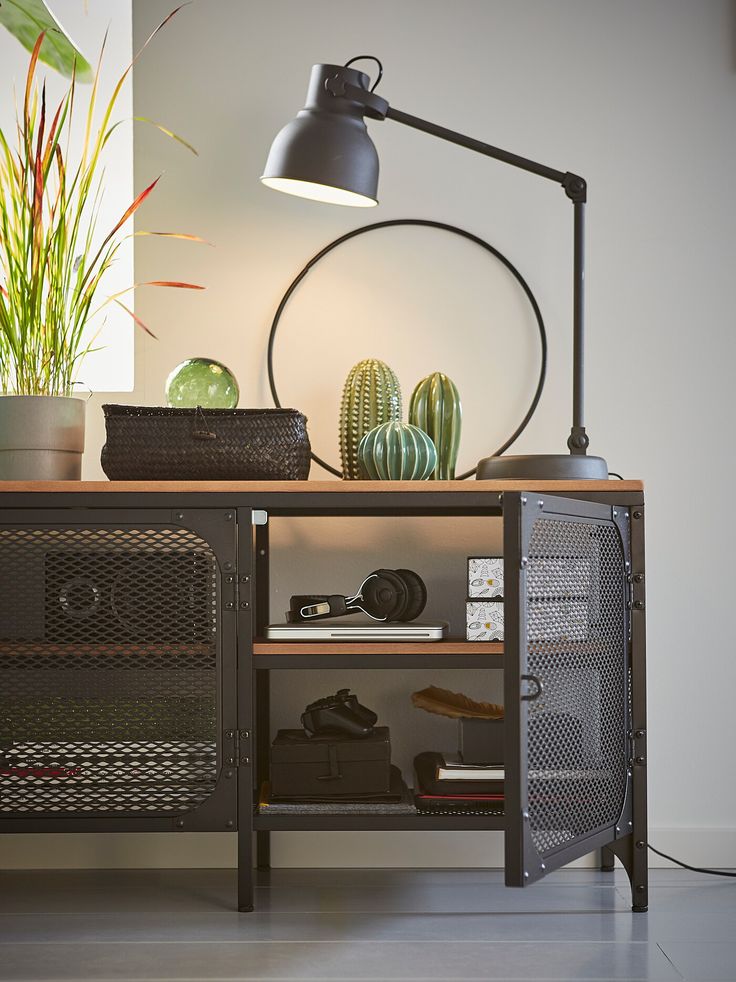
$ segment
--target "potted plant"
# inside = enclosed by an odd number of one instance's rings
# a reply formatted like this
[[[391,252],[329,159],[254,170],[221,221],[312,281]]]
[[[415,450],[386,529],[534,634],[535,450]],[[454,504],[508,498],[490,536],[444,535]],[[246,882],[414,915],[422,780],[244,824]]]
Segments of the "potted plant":
[[[47,110],[44,84],[39,88],[35,76],[46,33],[39,34],[31,54],[22,105],[18,107],[16,132],[12,141],[0,129],[0,394],[0,471],[0,479],[79,479],[84,438],[84,401],[72,395],[80,365],[94,344],[85,331],[90,321],[107,304],[115,303],[124,309],[141,328],[152,334],[120,297],[141,285],[201,290],[194,284],[168,281],[134,284],[120,293],[104,297],[101,286],[127,232],[125,226],[156,186],[158,178],[140,193],[108,233],[97,229],[97,209],[104,182],[103,161],[110,139],[119,124],[111,119],[122,84],[145,47],[179,8],[157,27],[120,78],[96,128],[94,123],[100,70],[99,63],[83,110],[85,137],[77,155],[70,155],[69,130],[81,100],[74,71],[68,91],[53,114]],[[197,236],[157,232],[200,242]],[[185,142],[159,125],[163,133]]]

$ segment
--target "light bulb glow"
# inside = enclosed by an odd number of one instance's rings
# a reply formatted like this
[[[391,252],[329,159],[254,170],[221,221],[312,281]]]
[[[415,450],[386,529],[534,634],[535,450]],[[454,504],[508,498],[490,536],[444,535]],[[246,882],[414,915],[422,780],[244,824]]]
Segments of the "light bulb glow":
[[[261,181],[265,186],[294,195],[322,202],[354,207],[372,207],[377,205],[377,201],[369,197],[345,189],[317,183],[288,178],[262,176]]]

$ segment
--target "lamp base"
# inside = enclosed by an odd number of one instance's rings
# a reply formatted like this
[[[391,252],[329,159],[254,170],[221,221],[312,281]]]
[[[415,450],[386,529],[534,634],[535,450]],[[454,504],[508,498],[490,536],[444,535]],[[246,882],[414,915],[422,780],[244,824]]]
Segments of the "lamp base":
[[[521,480],[608,480],[608,465],[602,457],[568,454],[543,454],[536,455],[494,456],[482,459],[478,464],[476,478],[482,480],[516,479]]]

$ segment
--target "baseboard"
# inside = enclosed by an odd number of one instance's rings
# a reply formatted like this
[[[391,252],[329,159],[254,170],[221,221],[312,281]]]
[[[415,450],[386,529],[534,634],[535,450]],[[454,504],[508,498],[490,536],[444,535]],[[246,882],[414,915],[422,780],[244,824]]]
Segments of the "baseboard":
[[[232,833],[182,833],[177,834],[169,833],[91,833],[27,834],[17,833],[0,836],[0,869],[47,869],[228,868],[236,866],[236,835]]]
[[[236,861],[236,836],[232,833],[117,833],[0,835],[0,869],[127,868],[232,868]],[[496,832],[428,832],[396,832],[389,835],[380,832],[274,833],[272,837],[272,862],[275,867],[498,868],[503,866],[503,834]],[[662,828],[650,830],[650,842],[658,848],[692,865],[729,868],[736,868],[736,828]],[[650,852],[649,859],[651,867],[667,867],[671,864]],[[587,856],[574,865],[593,866],[595,856]]]

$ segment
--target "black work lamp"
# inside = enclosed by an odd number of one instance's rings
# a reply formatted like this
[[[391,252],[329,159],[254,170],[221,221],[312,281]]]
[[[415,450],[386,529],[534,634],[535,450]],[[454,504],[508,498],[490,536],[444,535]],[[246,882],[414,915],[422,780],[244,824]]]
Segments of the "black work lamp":
[[[376,149],[367,131],[364,118],[391,119],[559,183],[573,204],[574,228],[573,326],[574,338],[573,373],[573,422],[567,443],[570,454],[491,456],[479,462],[476,476],[480,479],[514,478],[523,479],[607,479],[608,469],[605,459],[587,455],[589,441],[584,424],[584,214],[587,191],[586,181],[578,175],[557,170],[394,109],[374,91],[382,75],[381,63],[372,56],[358,56],[342,66],[323,64],[313,66],[305,106],[280,132],[273,142],[261,181],[269,187],[321,201],[361,207],[376,205],[379,165]],[[375,61],[380,71],[371,89],[369,76],[349,66],[362,58]]]

